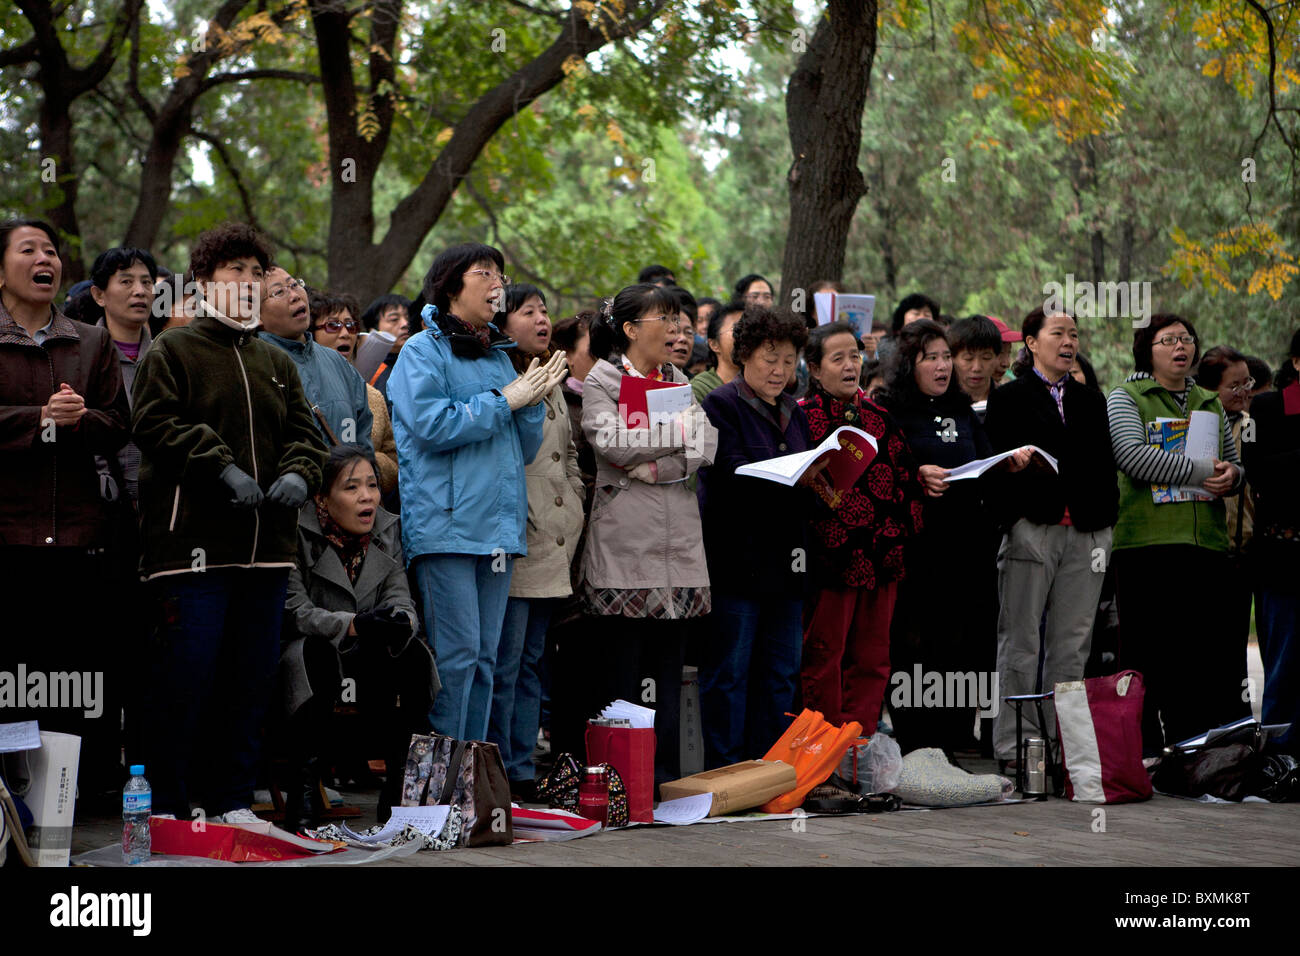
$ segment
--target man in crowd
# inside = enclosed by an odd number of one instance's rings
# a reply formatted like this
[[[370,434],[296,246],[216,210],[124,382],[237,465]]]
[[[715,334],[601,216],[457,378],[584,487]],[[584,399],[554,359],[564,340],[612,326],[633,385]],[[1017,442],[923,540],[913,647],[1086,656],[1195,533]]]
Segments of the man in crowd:
[[[332,348],[319,347],[310,333],[312,321],[307,293],[302,283],[279,266],[271,266],[267,271],[262,291],[260,338],[287,353],[295,364],[318,428],[328,444],[355,443],[372,453],[371,431],[373,419],[365,391],[365,384],[356,370],[341,353]]]

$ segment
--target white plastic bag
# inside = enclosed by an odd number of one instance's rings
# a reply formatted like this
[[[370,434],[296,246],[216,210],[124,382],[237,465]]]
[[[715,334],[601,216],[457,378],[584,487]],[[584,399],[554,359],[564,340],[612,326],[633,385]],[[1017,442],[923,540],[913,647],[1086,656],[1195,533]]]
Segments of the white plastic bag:
[[[881,793],[891,791],[897,786],[902,769],[902,756],[900,748],[893,738],[878,731],[868,741],[861,738],[850,747],[840,765],[839,776],[856,788],[859,793]]]

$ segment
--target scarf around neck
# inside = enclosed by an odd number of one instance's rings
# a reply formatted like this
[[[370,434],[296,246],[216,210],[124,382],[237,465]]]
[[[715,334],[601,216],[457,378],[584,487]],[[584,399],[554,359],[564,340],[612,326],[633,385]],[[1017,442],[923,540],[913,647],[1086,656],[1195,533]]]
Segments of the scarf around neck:
[[[318,496],[315,500],[317,517],[324,535],[337,552],[351,583],[355,584],[365,557],[371,535],[368,533],[357,536],[344,531],[330,515],[322,499]]]

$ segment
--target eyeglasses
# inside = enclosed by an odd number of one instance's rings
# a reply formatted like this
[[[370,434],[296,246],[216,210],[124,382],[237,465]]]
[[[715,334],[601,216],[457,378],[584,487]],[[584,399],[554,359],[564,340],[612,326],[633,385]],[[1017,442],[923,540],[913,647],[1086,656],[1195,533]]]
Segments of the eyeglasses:
[[[294,289],[305,290],[306,287],[304,282],[298,279],[291,279],[283,286],[278,288],[274,291],[268,291],[265,297],[268,300],[276,300],[288,294]]]
[[[1233,393],[1238,395],[1248,393],[1254,388],[1256,383],[1253,378],[1248,378],[1245,382],[1237,385],[1229,386],[1228,390]]]
[[[505,274],[483,269],[473,269],[468,271],[464,274],[484,277],[491,283],[499,280],[502,285],[510,285],[510,280]]]
[[[663,315],[647,316],[632,321],[638,324],[640,323],[661,321],[665,323],[665,329],[670,332],[675,332],[678,327],[678,321],[675,316]]]
[[[744,300],[749,302],[762,301],[773,301],[774,297],[773,292],[758,292],[745,293]]]
[[[349,319],[345,322],[335,319],[331,319],[319,324],[315,328],[332,334],[340,332],[345,328],[350,332],[355,334],[359,328],[359,324],[354,320]]]
[[[1161,337],[1155,341],[1161,345],[1167,347],[1171,347],[1176,344],[1180,343],[1186,346],[1193,346],[1195,343],[1195,338],[1189,334],[1185,333],[1181,335],[1168,334]]]

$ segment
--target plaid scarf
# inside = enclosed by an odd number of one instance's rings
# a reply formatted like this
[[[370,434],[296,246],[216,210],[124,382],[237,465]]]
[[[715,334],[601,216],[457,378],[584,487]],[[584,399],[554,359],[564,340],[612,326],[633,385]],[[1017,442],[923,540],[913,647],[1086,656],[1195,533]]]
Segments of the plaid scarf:
[[[482,328],[476,328],[467,322],[450,313],[446,313],[446,318],[458,331],[476,338],[485,349],[490,348],[491,340],[490,341],[489,325]]]
[[[358,536],[346,532],[337,524],[329,513],[322,499],[318,496],[315,500],[317,515],[323,534],[337,552],[348,576],[350,583],[355,584],[363,563],[370,539],[369,533]]]

